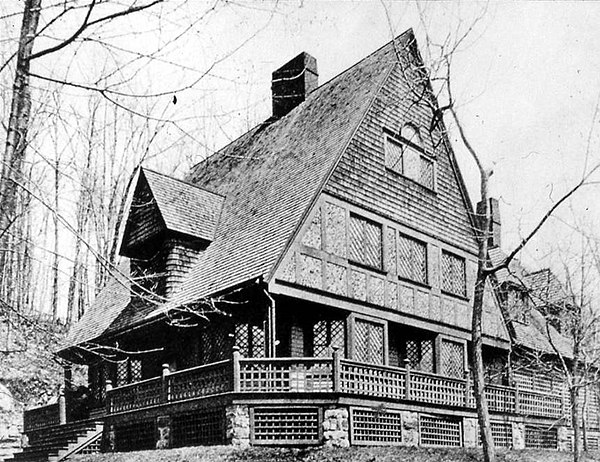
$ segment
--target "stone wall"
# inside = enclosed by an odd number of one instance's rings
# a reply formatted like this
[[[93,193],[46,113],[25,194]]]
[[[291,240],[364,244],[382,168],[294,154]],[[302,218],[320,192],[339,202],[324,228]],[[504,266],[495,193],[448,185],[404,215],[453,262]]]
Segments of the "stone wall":
[[[349,414],[347,408],[334,408],[324,410],[323,430],[323,434],[325,445],[331,447],[349,447]]]
[[[231,405],[226,407],[226,422],[227,426],[226,435],[226,439],[228,443],[241,448],[248,447],[250,443],[250,419],[248,406],[244,405]]]

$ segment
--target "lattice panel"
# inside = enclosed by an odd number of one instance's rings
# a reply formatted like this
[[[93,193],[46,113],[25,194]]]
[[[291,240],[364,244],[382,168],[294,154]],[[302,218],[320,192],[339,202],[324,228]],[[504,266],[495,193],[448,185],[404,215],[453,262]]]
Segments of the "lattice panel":
[[[116,386],[120,386],[129,383],[128,360],[124,360],[116,363]]]
[[[442,340],[441,347],[441,352],[442,374],[451,377],[464,378],[464,346],[462,343],[446,340]]]
[[[535,426],[525,425],[525,448],[544,449],[557,449],[557,428],[549,428],[541,426]]]
[[[265,351],[266,347],[265,342],[265,328],[261,325],[251,325],[252,339],[252,357],[259,358],[265,357]]]
[[[225,359],[229,356],[230,347],[231,343],[228,330],[224,324],[211,324],[209,327],[202,331],[201,335],[202,345],[202,355],[204,364],[215,362]]]
[[[155,449],[155,423],[152,419],[124,424],[115,425],[115,452],[121,452],[135,451],[142,450]]]
[[[355,359],[360,362],[376,364],[383,364],[383,347],[384,329],[383,325],[376,324],[367,321],[355,320]]]
[[[131,382],[137,382],[142,380],[142,361],[138,359],[131,359],[129,363],[130,371],[130,378]]]
[[[462,258],[446,252],[442,252],[441,266],[442,272],[442,290],[457,295],[466,296],[466,285],[465,260]]]
[[[385,445],[400,444],[402,441],[402,430],[401,413],[392,411],[381,411],[370,409],[360,409],[352,408],[351,413],[352,439],[353,444],[364,444]]]
[[[420,436],[422,445],[439,446],[462,446],[461,424],[459,420],[454,418],[438,416],[429,416],[421,415],[420,420]]]
[[[402,146],[388,137],[386,137],[385,142],[385,159],[386,167],[398,173],[402,173],[402,152],[403,154]]]
[[[426,244],[411,238],[403,235],[399,235],[398,243],[399,245],[399,263],[398,274],[402,277],[414,281],[423,283],[427,283],[427,257]]]
[[[204,409],[193,412],[172,416],[172,443],[173,447],[178,447],[221,444],[225,443],[225,412],[223,408],[215,409]]]
[[[413,339],[406,340],[406,357],[412,369],[419,370],[426,372],[434,372],[434,342],[430,339],[419,340]]]
[[[373,267],[378,268],[382,268],[382,230],[381,225],[374,223],[363,218],[351,215],[349,228],[350,238],[350,259],[356,262]]]
[[[281,409],[257,408],[253,412],[253,439],[256,444],[285,444],[314,443],[318,442],[320,438],[319,431],[320,422],[319,415],[319,410],[316,408]]]
[[[507,448],[509,449],[512,448],[512,426],[510,423],[502,422],[491,422],[491,428],[493,440],[496,447]],[[481,435],[479,426],[477,426],[478,444],[480,447],[482,444]]]
[[[313,356],[318,357],[331,357],[333,352],[331,347],[338,347],[342,358],[345,356],[345,329],[343,320],[337,320],[318,320],[313,326]]]

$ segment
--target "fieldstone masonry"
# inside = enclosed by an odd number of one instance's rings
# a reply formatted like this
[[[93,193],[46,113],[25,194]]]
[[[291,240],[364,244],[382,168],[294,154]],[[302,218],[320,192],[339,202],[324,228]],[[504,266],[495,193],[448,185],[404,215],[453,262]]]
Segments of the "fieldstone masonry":
[[[231,405],[226,407],[226,411],[227,431],[226,436],[227,442],[237,447],[244,448],[250,446],[250,419],[248,406],[244,405]]]
[[[562,426],[557,427],[557,449],[560,451],[569,451],[571,442],[572,435],[572,431],[567,428],[568,427]]]
[[[513,449],[525,449],[525,424],[522,422],[512,422],[512,429]]]
[[[349,447],[349,433],[348,410],[345,408],[335,408],[333,409],[326,409],[324,413],[324,418],[323,425],[325,445],[331,447]]]
[[[156,449],[168,449],[171,445],[171,420],[170,416],[158,416],[156,420],[157,436],[156,445]]]
[[[478,447],[478,425],[477,418],[472,418],[467,417],[463,418],[464,446],[467,447]]]
[[[102,441],[102,452],[115,452],[115,427],[113,424],[104,425]]]
[[[402,444],[409,446],[419,446],[419,418],[417,412],[403,411],[401,412],[402,428]]]

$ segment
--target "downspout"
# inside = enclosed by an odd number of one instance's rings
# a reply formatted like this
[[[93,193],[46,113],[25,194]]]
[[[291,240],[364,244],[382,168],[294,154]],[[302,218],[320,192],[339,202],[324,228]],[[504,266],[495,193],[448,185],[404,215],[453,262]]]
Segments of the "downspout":
[[[264,293],[268,299],[267,314],[267,357],[276,357],[276,303],[274,299],[270,294],[267,289],[266,284],[264,284],[262,288]]]

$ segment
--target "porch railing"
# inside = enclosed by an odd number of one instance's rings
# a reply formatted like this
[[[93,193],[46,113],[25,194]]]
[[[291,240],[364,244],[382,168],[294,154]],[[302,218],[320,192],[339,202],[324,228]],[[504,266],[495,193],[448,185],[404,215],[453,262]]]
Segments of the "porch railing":
[[[27,410],[25,410],[23,417],[23,428],[25,432],[34,430],[48,426],[56,425],[60,424],[60,415],[59,402]]]
[[[235,351],[232,359],[172,373],[168,373],[168,367],[164,367],[163,376],[128,385],[107,389],[107,413],[111,414],[231,392],[250,393],[342,393],[352,395],[412,401],[435,405],[474,408],[475,404],[472,387],[468,376],[461,378],[448,377],[405,368],[366,364],[340,358],[337,350],[331,358],[241,358],[239,352]],[[524,390],[514,387],[487,384],[485,391],[489,409],[494,412],[511,413],[553,418],[561,418],[565,407],[561,396]]]

